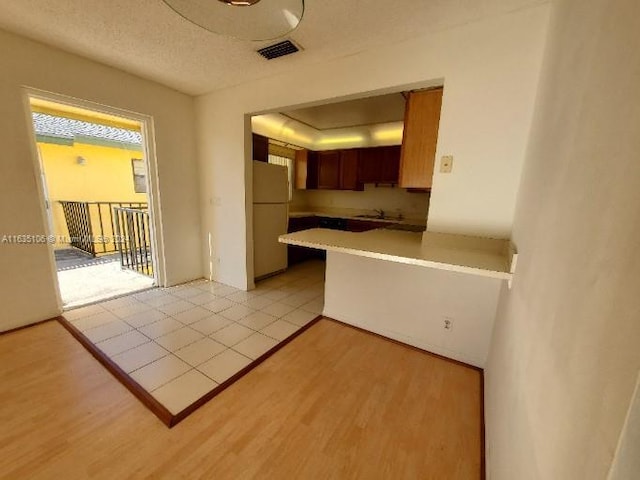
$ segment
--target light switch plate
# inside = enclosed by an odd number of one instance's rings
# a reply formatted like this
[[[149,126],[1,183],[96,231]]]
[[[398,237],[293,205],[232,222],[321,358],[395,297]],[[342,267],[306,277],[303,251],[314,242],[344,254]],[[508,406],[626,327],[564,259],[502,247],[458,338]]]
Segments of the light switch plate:
[[[453,162],[453,156],[449,155],[446,155],[441,157],[440,172],[443,173],[450,173],[452,172]]]

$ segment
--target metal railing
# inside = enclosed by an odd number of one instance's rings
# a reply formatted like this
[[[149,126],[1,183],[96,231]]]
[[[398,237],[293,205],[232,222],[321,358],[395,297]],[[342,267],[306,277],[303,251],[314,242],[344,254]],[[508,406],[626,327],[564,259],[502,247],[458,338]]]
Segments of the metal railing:
[[[116,236],[118,240],[117,245],[120,255],[122,267],[129,269],[148,276],[153,276],[153,265],[150,234],[149,223],[149,214],[147,210],[143,208],[136,208],[114,207]]]
[[[140,202],[92,202],[70,201],[60,201],[68,230],[71,245],[94,256],[105,253],[118,252],[118,243],[116,239],[116,229],[114,215],[114,208],[119,207],[146,209],[148,203]]]

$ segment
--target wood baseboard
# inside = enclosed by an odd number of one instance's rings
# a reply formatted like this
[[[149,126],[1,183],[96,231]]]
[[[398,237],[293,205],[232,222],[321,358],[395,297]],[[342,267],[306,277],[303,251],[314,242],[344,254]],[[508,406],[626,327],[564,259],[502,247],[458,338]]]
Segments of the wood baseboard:
[[[357,330],[386,340],[420,352],[426,354],[439,358],[448,362],[463,366],[477,371],[482,373],[484,370],[480,367],[475,366],[462,361],[457,360],[414,346],[369,330],[323,315],[322,317],[326,319]]]

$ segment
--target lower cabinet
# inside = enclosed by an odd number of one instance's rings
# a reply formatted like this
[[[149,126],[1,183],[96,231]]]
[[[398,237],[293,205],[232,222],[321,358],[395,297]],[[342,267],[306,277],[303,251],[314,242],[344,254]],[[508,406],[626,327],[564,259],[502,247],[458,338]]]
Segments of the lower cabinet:
[[[317,258],[325,259],[326,255],[326,252],[322,250],[311,249],[311,248],[288,245],[287,247],[288,259],[288,267],[306,260]],[[319,227],[319,218],[315,216],[310,216],[308,217],[293,217],[289,218],[288,233]]]
[[[365,219],[362,220],[351,218],[329,217],[317,216],[309,216],[305,217],[293,217],[289,218],[289,222],[288,233],[315,228],[323,228],[353,232],[362,232],[379,228],[383,228],[392,225],[391,223]],[[326,251],[298,246],[288,245],[288,265],[291,266],[297,263],[311,259],[326,259]]]

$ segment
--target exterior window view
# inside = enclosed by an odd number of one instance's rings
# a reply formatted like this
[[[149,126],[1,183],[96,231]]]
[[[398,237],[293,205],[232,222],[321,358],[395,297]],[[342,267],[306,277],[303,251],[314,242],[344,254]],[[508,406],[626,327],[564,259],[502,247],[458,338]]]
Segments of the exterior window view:
[[[131,121],[33,98],[31,104],[34,129],[46,199],[46,210],[51,234],[54,241],[56,269],[62,302],[65,308],[75,307],[130,292],[152,287],[154,283],[152,236],[149,219],[146,166],[143,158],[143,139],[139,122]]]

